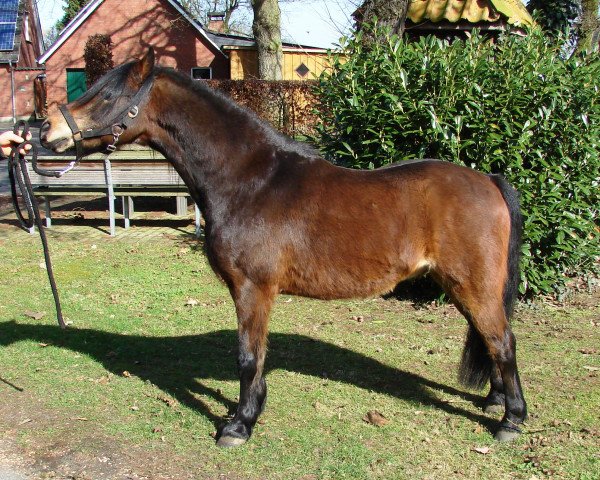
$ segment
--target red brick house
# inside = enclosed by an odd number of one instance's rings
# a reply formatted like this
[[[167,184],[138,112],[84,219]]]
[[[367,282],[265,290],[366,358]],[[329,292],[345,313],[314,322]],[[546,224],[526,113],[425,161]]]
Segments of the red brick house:
[[[32,0],[0,0],[0,121],[13,123],[16,118],[29,118],[36,110],[41,116],[43,107],[43,98],[39,96],[36,106],[35,91],[42,92],[41,83],[44,70],[39,67],[36,60],[42,54],[42,36],[36,1]]]
[[[39,62],[46,66],[48,103],[63,103],[76,97],[85,89],[84,62],[83,55],[86,42],[89,36],[100,33],[109,35],[113,43],[113,58],[115,66],[133,58],[139,58],[151,45],[155,50],[158,61],[163,65],[190,72],[195,67],[211,68],[213,78],[228,78],[228,61],[226,56],[208,36],[201,26],[190,17],[176,0],[91,0],[63,30],[54,44],[39,58]]]
[[[39,58],[39,62],[45,65],[47,77],[47,95],[49,104],[71,101],[85,91],[84,48],[89,36],[100,33],[110,35],[113,45],[113,62],[117,65],[133,58],[139,58],[151,45],[155,50],[160,65],[173,67],[197,78],[227,79],[231,77],[231,64],[228,46],[254,43],[252,38],[225,35],[205,29],[188,14],[177,0],[91,0],[63,30],[54,44]],[[311,55],[325,55],[325,49],[311,49]],[[307,47],[295,46],[297,50],[304,51]]]

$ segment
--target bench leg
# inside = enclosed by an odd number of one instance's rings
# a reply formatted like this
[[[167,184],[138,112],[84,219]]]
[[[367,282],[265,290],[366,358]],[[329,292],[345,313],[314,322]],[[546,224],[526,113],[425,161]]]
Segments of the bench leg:
[[[124,219],[124,228],[127,229],[130,227],[130,217],[133,210],[133,202],[132,197],[128,196],[122,196],[123,213]]]
[[[114,192],[112,177],[112,169],[110,160],[107,156],[104,161],[104,170],[107,189],[107,194],[109,206],[110,235],[115,237],[115,208],[114,203],[115,199]]]
[[[196,237],[200,237],[201,233],[201,214],[199,209],[196,203],[194,201],[195,217],[195,233]]]
[[[50,228],[52,219],[51,218],[51,212],[50,197],[46,196],[44,196],[45,210],[45,214],[46,228]]]
[[[110,193],[108,194],[109,214],[110,236],[114,236],[116,235],[115,228],[115,196]]]
[[[176,212],[178,216],[186,216],[187,214],[187,197],[181,197],[177,196],[176,199],[177,205]]]

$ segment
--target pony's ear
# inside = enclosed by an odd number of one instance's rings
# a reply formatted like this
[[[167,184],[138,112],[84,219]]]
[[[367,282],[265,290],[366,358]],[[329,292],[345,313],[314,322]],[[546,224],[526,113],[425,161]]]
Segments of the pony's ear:
[[[136,72],[139,78],[140,83],[144,82],[153,70],[155,63],[155,58],[154,49],[151,47],[149,47],[148,51],[144,57],[135,65]]]

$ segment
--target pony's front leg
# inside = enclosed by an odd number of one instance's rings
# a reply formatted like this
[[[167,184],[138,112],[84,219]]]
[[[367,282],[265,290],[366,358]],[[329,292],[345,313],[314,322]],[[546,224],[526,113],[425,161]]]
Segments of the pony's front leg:
[[[263,373],[266,350],[269,314],[276,291],[273,286],[264,286],[260,287],[246,279],[239,285],[234,285],[231,289],[236,308],[238,320],[238,339],[239,343],[238,364],[240,379],[240,391],[238,408],[232,420],[221,430],[217,443],[220,447],[231,447],[241,445],[247,441],[258,418],[264,407],[266,400],[267,388]]]

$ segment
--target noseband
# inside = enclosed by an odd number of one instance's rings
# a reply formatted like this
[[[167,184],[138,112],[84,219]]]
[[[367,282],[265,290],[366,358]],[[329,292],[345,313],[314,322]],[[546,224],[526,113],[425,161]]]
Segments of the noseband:
[[[65,104],[60,105],[59,109],[72,132],[72,136],[76,150],[76,159],[77,161],[83,157],[83,139],[96,138],[108,135],[113,135],[113,142],[106,147],[109,153],[113,152],[116,148],[119,138],[132,123],[139,113],[140,107],[147,99],[154,80],[153,75],[149,75],[132,99],[130,105],[125,109],[111,122],[110,126],[104,127],[93,128],[82,130],[79,127]]]

